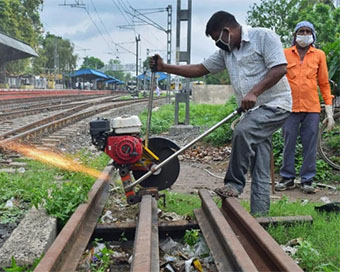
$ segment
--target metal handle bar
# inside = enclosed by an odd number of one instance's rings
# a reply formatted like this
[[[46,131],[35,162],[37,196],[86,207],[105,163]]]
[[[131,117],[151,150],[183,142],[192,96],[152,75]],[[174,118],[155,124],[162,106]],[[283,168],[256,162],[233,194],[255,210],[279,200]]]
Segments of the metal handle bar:
[[[171,160],[179,155],[184,151],[190,147],[204,137],[222,125],[228,121],[236,115],[241,113],[243,111],[242,108],[239,108],[233,112],[226,117],[215,125],[196,138],[179,150],[167,158],[159,164],[157,165],[137,180],[134,182],[125,187],[125,190],[130,190],[135,186],[137,185],[149,177],[155,172],[171,161]]]

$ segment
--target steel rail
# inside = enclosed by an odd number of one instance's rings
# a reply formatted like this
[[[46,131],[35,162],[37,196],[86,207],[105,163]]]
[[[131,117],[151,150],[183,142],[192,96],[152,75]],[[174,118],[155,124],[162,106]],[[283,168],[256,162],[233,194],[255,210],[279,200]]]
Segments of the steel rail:
[[[60,98],[64,99],[75,98],[79,98],[79,95],[68,95],[62,96],[54,95],[52,96],[45,96],[31,97],[21,98],[23,97],[18,98],[8,99],[1,99],[2,97],[0,96],[0,105],[7,104],[5,105],[11,104],[27,102],[46,101],[53,99],[60,99]],[[83,97],[80,99],[74,100],[76,101],[80,101],[86,99],[90,98],[88,97],[93,97],[96,95],[92,94],[90,95],[85,95],[84,99],[82,99]],[[103,97],[107,95],[108,94],[103,94],[101,95],[97,95],[99,99],[99,97]],[[12,95],[9,93],[5,95]]]
[[[148,271],[157,272],[159,271],[159,249],[158,226],[158,213],[157,202],[153,196],[149,195],[143,195],[139,210],[138,224],[137,224],[132,262],[130,272],[144,272]]]
[[[218,208],[207,190],[199,190],[202,203],[202,208],[194,211],[198,223],[184,221],[159,224],[157,217],[157,201],[150,195],[144,195],[140,204],[138,222],[117,224],[121,228],[120,231],[128,232],[135,235],[133,256],[130,272],[142,272],[147,271],[156,272],[160,271],[159,262],[159,232],[176,231],[189,227],[194,228],[200,227],[212,254],[218,271],[302,271],[282,250],[269,235],[259,225],[258,221],[266,224],[276,222],[294,222],[300,219],[309,221],[310,218],[296,217],[252,218],[239,204],[235,198],[227,199],[229,203],[228,213],[235,209],[245,222],[234,217],[227,220],[223,214],[227,211]],[[57,271],[75,271],[89,240],[96,237],[97,222],[108,196],[108,177],[114,168],[109,165],[90,191],[88,203],[80,205],[62,230],[37,267],[34,272]],[[253,236],[265,240],[261,243],[255,243],[252,237],[244,236],[240,230],[243,224],[248,224],[255,229]],[[101,226],[110,238],[116,234],[106,226]],[[274,258],[279,258],[280,265],[272,265],[278,261]],[[254,243],[255,247],[249,249],[249,243]],[[260,253],[254,256],[254,248]],[[272,244],[273,240],[276,246]]]
[[[88,199],[87,203],[79,205],[74,213],[63,228],[34,271],[36,272],[59,271],[75,271],[82,255],[89,241],[101,214],[109,193],[109,177],[115,168],[111,165],[106,167],[91,189],[88,195]]]
[[[278,224],[290,225],[298,223],[303,223],[301,222],[308,223],[313,223],[313,217],[309,215],[305,216],[288,216],[268,217],[256,217],[255,219],[261,226],[265,227],[269,225],[280,225]]]
[[[113,94],[109,92],[101,93],[79,94],[58,95],[54,94],[45,95],[41,96],[37,96],[37,94],[31,93],[33,94],[24,93],[22,92],[14,94],[10,92],[6,92],[6,94],[0,92],[0,105],[7,104],[5,105],[12,104],[26,102],[47,101],[53,99],[71,99],[75,98],[74,102],[75,101],[78,101],[85,100],[92,97],[103,97]],[[17,98],[3,99],[5,96],[5,98],[8,96],[20,96]],[[21,97],[24,95],[28,95],[28,97]]]
[[[201,209],[194,210],[195,215],[215,262],[218,271],[224,272],[229,271],[257,271],[256,267],[239,241],[237,236],[233,231],[228,221],[224,217],[207,190],[200,190],[199,193],[202,203]]]
[[[207,190],[200,190],[199,194],[202,201],[202,208],[195,211],[196,217],[215,260],[215,263],[219,271],[231,271],[235,270],[248,271],[303,271],[295,262],[293,259],[288,256],[276,242],[250,214],[241,206],[236,198],[227,198],[222,200],[222,210],[218,209]],[[234,261],[227,262],[229,253],[233,256],[235,264],[240,269],[235,269],[229,264]],[[221,233],[226,232],[233,239],[227,239]],[[253,266],[241,267],[246,262],[250,261]],[[223,248],[223,243],[228,247],[222,252]],[[234,245],[241,245],[242,251]],[[237,242],[235,242],[235,237],[237,237]],[[247,256],[243,255],[245,251]]]
[[[99,96],[93,95],[89,96],[85,96],[81,97],[78,96],[74,97],[64,96],[59,100],[54,97],[42,103],[39,99],[39,101],[28,101],[25,99],[17,100],[17,103],[9,103],[5,105],[0,104],[2,113],[11,113],[14,111],[18,111],[28,109],[30,110],[39,107],[39,108],[44,107],[48,107],[62,105],[67,105],[70,103],[86,103],[86,100],[98,99],[102,98],[111,99],[117,98],[122,96],[120,95],[114,95],[116,96],[108,95],[101,95]],[[36,102],[41,102],[37,105]]]
[[[292,258],[287,255],[280,246],[269,234],[240,204],[236,198],[227,198],[222,200],[222,206],[221,210],[226,220],[227,220],[251,259],[255,265],[258,271],[303,271],[295,262]]]

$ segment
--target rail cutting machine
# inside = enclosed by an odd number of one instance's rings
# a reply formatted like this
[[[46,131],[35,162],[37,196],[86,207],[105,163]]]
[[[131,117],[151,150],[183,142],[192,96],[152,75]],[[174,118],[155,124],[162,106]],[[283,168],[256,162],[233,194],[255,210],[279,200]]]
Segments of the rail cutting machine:
[[[177,157],[173,159],[163,167],[157,170],[140,184],[142,188],[136,193],[133,187],[129,187],[132,181],[131,171],[135,180],[137,180],[167,158],[176,152],[179,148],[175,143],[168,139],[160,137],[156,137],[143,140],[141,137],[141,122],[138,116],[121,116],[113,119],[112,127],[108,119],[98,119],[90,122],[90,131],[92,142],[98,149],[103,151],[112,158],[115,166],[118,170],[125,190],[125,195],[129,204],[134,204],[140,202],[142,197],[145,193],[157,195],[159,191],[170,187],[177,179],[180,169],[180,165]]]
[[[231,119],[236,115],[242,113],[242,108],[238,108],[218,123],[184,146],[180,148],[173,142],[165,138],[157,137],[148,139],[147,136],[144,141],[140,138],[141,122],[137,116],[125,117],[118,117],[113,120],[113,125],[111,131],[109,119],[99,119],[90,122],[90,131],[93,143],[98,149],[102,150],[110,156],[113,160],[114,165],[118,168],[124,188],[128,204],[134,204],[140,202],[143,195],[147,193],[159,198],[158,191],[168,188],[175,182],[179,174],[180,168],[178,156],[180,154],[204,137]],[[134,189],[138,184],[145,188],[140,190],[136,193]],[[134,175],[135,181],[133,181],[130,172]]]
[[[156,86],[156,80],[155,75],[158,57],[154,55],[153,59],[155,63],[151,69],[151,88],[149,96],[148,113],[146,125],[145,140],[141,139],[141,122],[138,116],[120,117],[113,119],[112,130],[108,119],[99,119],[90,122],[90,132],[92,139],[92,143],[107,154],[113,159],[115,165],[118,169],[124,188],[128,204],[134,204],[140,202],[143,194],[150,194],[158,198],[158,191],[169,188],[177,179],[180,170],[180,166],[178,156],[180,154],[204,137],[228,121],[236,115],[242,113],[242,108],[237,109],[225,118],[183,147],[179,148],[175,143],[168,139],[159,137],[149,138],[152,111],[153,97],[153,91]],[[138,185],[143,188],[137,192],[133,189]],[[135,180],[132,180],[131,171]]]

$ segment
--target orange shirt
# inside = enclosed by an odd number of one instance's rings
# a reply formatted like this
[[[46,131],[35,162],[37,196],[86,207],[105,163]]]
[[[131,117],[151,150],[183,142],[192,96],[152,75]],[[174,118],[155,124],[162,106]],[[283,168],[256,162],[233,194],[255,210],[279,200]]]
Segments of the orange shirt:
[[[332,105],[332,97],[328,77],[328,72],[325,53],[323,51],[310,46],[304,57],[302,64],[296,46],[284,49],[285,55],[288,63],[287,68],[287,77],[291,87],[293,103],[292,112],[320,112],[320,104],[317,85],[319,86],[322,96],[326,105]]]

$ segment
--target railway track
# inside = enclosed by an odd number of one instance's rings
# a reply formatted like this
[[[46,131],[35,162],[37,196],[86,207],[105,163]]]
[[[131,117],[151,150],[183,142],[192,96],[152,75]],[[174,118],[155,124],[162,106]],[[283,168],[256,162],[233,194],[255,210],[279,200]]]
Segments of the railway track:
[[[108,101],[104,99],[104,100],[77,105],[72,108],[65,110],[33,122],[20,126],[14,129],[0,132],[0,149],[12,142],[20,143],[24,142],[29,143],[40,141],[43,136],[47,137],[54,132],[63,128],[69,126],[82,120],[107,111],[141,103],[146,103],[147,99],[116,100]]]
[[[127,231],[132,228],[135,235],[132,261],[130,271],[138,272],[153,271],[160,271],[159,256],[159,237],[167,231],[167,236],[173,230],[196,228],[200,228],[209,247],[218,271],[302,271],[298,265],[291,259],[262,227],[259,222],[268,221],[260,218],[254,219],[239,203],[236,198],[227,198],[222,201],[222,209],[218,208],[207,190],[201,190],[199,193],[202,205],[200,209],[195,210],[197,223],[185,223],[181,225],[174,223],[166,225],[158,223],[157,200],[151,195],[144,195],[139,206],[139,214],[137,223],[125,224],[122,231]],[[89,193],[88,202],[80,205],[59,234],[34,271],[38,272],[53,271],[75,271],[83,253],[90,239],[94,237],[94,233],[103,233],[103,229],[96,231],[96,226],[108,196],[110,177],[113,170],[113,166],[107,166],[97,180]],[[104,231],[110,236],[115,236],[112,229]]]
[[[9,120],[30,115],[35,115],[44,112],[52,112],[57,110],[61,110],[76,106],[77,105],[88,104],[99,99],[110,99],[116,99],[122,96],[118,95],[114,96],[110,95],[111,96],[100,96],[80,97],[71,98],[67,99],[63,98],[57,100],[55,99],[50,100],[46,103],[36,102],[33,103],[25,102],[10,104],[5,107],[1,105],[0,121],[5,120]]]
[[[29,91],[23,92],[25,91],[16,92],[10,91],[6,92],[0,91],[0,100],[1,110],[7,108],[11,109],[22,102],[26,104],[28,103],[32,104],[39,104],[46,103],[44,104],[57,103],[60,101],[66,101],[66,102],[71,100],[75,101],[79,101],[87,99],[92,97],[93,98],[100,96],[104,97],[105,96],[114,94],[111,91],[78,91],[74,90],[70,91],[64,90],[62,91]],[[126,92],[113,92],[117,95],[129,94]]]
[[[165,226],[158,223],[157,202],[152,195],[144,195],[140,204],[138,220],[132,228],[135,233],[133,255],[131,266],[131,271],[159,271],[159,242],[161,233],[174,229],[185,228],[189,229],[194,227],[200,228],[214,258],[216,267],[220,271],[302,271],[291,258],[286,255],[280,247],[260,225],[258,221],[249,215],[234,198],[225,199],[221,209],[218,208],[206,190],[202,190],[199,192],[203,208],[194,211],[197,221],[194,225],[186,223],[182,226],[174,224]],[[96,231],[97,223],[108,197],[110,178],[115,169],[111,166],[107,166],[90,191],[87,203],[81,204],[61,231],[56,239],[34,271],[75,271],[84,251]],[[147,99],[127,101],[111,101],[105,104],[99,103],[93,103],[89,109],[82,104],[76,104],[76,106],[54,116],[28,124],[20,128],[1,134],[0,148],[5,147],[12,142],[28,142],[40,145],[44,141],[47,145],[54,141],[59,142],[57,135],[50,137],[52,133],[85,119],[114,108],[125,107],[139,103],[145,103]],[[65,136],[65,129],[60,136]]]
[[[22,118],[10,121],[10,130],[7,129],[7,126],[0,128],[0,139],[5,139],[20,133],[49,123],[77,113],[80,117],[84,111],[89,110],[94,107],[99,113],[108,109],[107,105],[114,107],[119,106],[119,102],[126,102],[126,100],[113,102],[110,100],[104,99],[96,100],[85,103],[75,104],[68,104],[64,106],[58,106],[59,111],[55,113],[47,115],[47,116],[43,113],[39,112],[33,116],[30,115],[26,118]],[[21,113],[26,114],[31,112],[28,111]],[[105,104],[105,108],[101,106]],[[1,133],[1,131],[6,131],[4,132]]]

